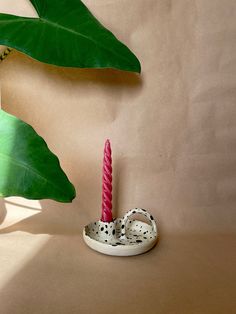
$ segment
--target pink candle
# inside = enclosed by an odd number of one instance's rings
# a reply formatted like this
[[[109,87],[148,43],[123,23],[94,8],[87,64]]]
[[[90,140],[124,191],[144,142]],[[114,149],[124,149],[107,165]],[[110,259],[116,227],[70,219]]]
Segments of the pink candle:
[[[103,167],[102,188],[102,215],[101,220],[104,222],[111,222],[113,221],[112,212],[112,164],[111,149],[110,142],[108,139],[105,143],[104,152]]]

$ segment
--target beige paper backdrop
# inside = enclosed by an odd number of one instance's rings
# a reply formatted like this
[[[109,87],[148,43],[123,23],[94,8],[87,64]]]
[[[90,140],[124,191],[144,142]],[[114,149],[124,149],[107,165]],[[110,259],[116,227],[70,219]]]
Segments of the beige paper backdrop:
[[[236,174],[236,6],[235,0],[218,0],[86,0],[85,2],[98,19],[135,52],[142,64],[142,76],[111,70],[87,70],[59,68],[39,63],[15,51],[0,65],[3,108],[31,124],[60,158],[62,166],[75,186],[78,195],[71,205],[45,200],[38,202],[14,198],[6,199],[2,204],[2,215],[7,214],[1,226],[0,244],[2,248],[1,267],[1,299],[3,314],[40,313],[118,313],[120,309],[127,313],[187,313],[235,313],[235,274]],[[81,236],[83,225],[100,217],[101,189],[101,173],[103,146],[106,137],[112,140],[114,177],[114,213],[120,216],[130,208],[139,206],[149,209],[158,221],[162,239],[158,247],[146,255],[125,259],[114,259],[94,253],[84,246]],[[21,15],[36,16],[28,0],[0,0],[0,11]]]

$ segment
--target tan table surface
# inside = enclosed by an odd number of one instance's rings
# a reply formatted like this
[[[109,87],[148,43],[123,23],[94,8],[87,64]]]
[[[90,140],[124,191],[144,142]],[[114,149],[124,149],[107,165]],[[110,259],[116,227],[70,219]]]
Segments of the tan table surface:
[[[228,235],[170,235],[162,238],[157,247],[148,253],[141,256],[124,258],[114,257],[108,257],[88,249],[82,241],[81,236],[71,236],[59,235],[50,237],[42,247],[36,239],[32,240],[31,235],[20,233],[1,236],[0,241],[1,252],[1,270],[13,267],[14,261],[25,255],[30,246],[37,245],[37,253],[32,256],[27,256],[27,260],[5,284],[1,291],[1,313],[7,314],[54,313],[62,314],[87,313],[131,313],[170,314],[174,313],[185,314],[193,313],[210,314],[235,313],[236,300],[235,299],[236,280],[235,263],[236,265],[235,248],[236,244],[235,237]]]

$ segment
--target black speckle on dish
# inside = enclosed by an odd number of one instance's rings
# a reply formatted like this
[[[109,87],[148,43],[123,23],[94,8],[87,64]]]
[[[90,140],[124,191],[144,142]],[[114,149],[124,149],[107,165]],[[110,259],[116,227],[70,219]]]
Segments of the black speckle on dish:
[[[135,210],[131,212],[134,214],[137,212]]]
[[[136,240],[137,243],[141,243],[143,241],[141,240]]]
[[[96,225],[96,221],[94,224]]]
[[[130,224],[132,221],[129,221]]]
[[[112,244],[112,246],[117,246],[117,244]]]
[[[147,239],[147,237],[144,237],[144,239]]]
[[[104,241],[107,242],[107,240]]]
[[[150,219],[153,220],[154,220],[153,216],[151,214]]]
[[[101,231],[105,230],[104,229],[104,227],[101,227]]]
[[[146,212],[146,210],[142,208],[143,211]]]
[[[108,231],[105,231],[106,234],[108,234]]]
[[[107,227],[109,226],[105,225],[106,228],[109,228]]]
[[[112,234],[115,235],[115,229],[113,229]]]
[[[123,230],[125,226],[124,227],[124,223],[121,227]]]
[[[98,232],[95,233],[98,234]]]

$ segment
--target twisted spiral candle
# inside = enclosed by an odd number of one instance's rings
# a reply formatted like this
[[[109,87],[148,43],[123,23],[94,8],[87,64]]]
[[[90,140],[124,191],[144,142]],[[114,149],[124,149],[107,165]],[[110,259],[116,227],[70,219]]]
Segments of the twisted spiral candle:
[[[111,149],[110,142],[108,139],[105,143],[104,151],[103,168],[102,189],[102,215],[101,220],[104,222],[111,222],[113,221],[112,212],[112,164]]]

